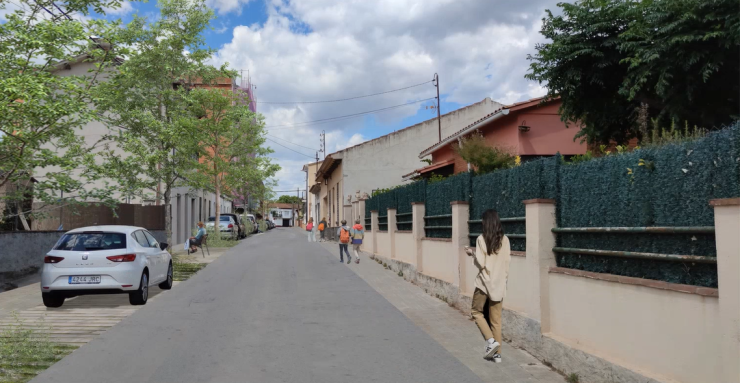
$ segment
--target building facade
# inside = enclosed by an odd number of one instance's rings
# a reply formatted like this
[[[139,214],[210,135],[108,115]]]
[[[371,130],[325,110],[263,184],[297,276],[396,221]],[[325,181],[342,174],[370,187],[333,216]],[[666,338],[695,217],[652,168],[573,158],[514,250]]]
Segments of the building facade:
[[[306,173],[306,202],[304,206],[304,222],[308,223],[309,218],[313,218],[316,223],[321,219],[319,211],[320,206],[317,192],[321,189],[320,185],[316,183],[316,176],[319,168],[323,161],[319,161],[303,165],[302,171]]]
[[[472,167],[454,151],[462,139],[473,134],[480,134],[488,145],[504,149],[513,155],[520,156],[523,161],[530,159],[560,154],[566,156],[585,154],[588,148],[586,144],[574,139],[579,130],[577,124],[571,123],[567,125],[560,119],[559,109],[562,100],[556,99],[543,102],[542,97],[526,101],[504,106],[441,140],[417,154],[419,159],[431,157],[432,163],[404,175],[404,179],[424,178],[434,174],[445,176],[467,171]]]
[[[352,212],[352,201],[365,194],[371,195],[373,190],[395,186],[401,183],[403,175],[418,169],[423,162],[418,158],[418,153],[439,141],[440,132],[438,120],[434,118],[328,155],[321,164],[309,190],[316,197],[318,207],[316,216],[320,219],[325,217],[330,226],[335,226],[344,219],[351,223],[356,218]],[[441,136],[446,137],[500,109],[504,105],[487,98],[481,101],[445,114],[441,116]]]

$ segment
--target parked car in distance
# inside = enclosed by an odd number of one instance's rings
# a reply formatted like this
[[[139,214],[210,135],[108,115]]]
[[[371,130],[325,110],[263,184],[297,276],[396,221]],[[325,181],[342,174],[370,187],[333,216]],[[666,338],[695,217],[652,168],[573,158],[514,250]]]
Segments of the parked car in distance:
[[[170,289],[173,284],[173,266],[167,243],[159,243],[149,231],[140,227],[126,226],[102,225],[75,229],[65,233],[45,257],[41,273],[41,281],[40,285],[43,303],[47,307],[61,307],[66,299],[77,295],[129,293],[129,302],[133,305],[142,305],[147,303],[149,286],[158,284],[161,289]]]
[[[238,239],[238,229],[236,223],[233,218],[227,215],[221,215],[219,224],[221,236],[223,238]],[[206,229],[214,230],[215,222],[215,215],[208,218],[206,225]]]
[[[235,222],[238,229],[238,238],[246,238],[247,236],[245,224],[243,223],[241,218],[239,215],[231,213],[225,213],[220,216],[228,216],[232,217]]]
[[[273,221],[271,220],[269,220],[267,221],[268,225],[268,230],[271,230],[275,228],[275,225]]]
[[[251,214],[247,214],[247,217],[252,220],[253,228],[252,234],[257,233],[258,231],[258,227],[257,223],[256,218],[255,216]]]

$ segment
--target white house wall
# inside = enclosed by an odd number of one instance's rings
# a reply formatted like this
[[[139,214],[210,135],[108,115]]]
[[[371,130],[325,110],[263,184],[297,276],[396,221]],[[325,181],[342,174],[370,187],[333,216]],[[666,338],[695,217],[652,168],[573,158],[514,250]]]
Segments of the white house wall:
[[[427,165],[419,160],[418,154],[439,141],[438,122],[435,118],[410,127],[344,150],[342,162],[343,172],[343,200],[346,201],[347,195],[351,193],[353,201],[356,190],[370,194],[373,189],[385,188],[401,184],[402,176]],[[487,98],[480,102],[444,115],[441,117],[442,137],[447,137],[498,109],[504,105]]]

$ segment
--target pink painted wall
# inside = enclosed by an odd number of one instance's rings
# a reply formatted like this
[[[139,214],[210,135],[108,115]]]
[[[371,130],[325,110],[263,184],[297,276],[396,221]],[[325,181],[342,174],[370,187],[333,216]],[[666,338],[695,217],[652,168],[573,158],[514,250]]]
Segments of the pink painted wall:
[[[586,153],[587,145],[573,139],[579,128],[572,124],[567,128],[560,118],[558,111],[560,101],[554,101],[544,106],[538,106],[517,110],[516,106],[512,108],[509,115],[501,118],[480,129],[484,135],[487,143],[491,145],[508,148],[514,155],[554,155],[559,152],[563,155],[573,155]],[[432,160],[434,164],[451,159],[455,159],[454,168],[454,173],[467,172],[467,165],[453,150],[454,142],[438,150],[432,154]],[[531,128],[528,132],[520,132],[518,127],[524,123]]]

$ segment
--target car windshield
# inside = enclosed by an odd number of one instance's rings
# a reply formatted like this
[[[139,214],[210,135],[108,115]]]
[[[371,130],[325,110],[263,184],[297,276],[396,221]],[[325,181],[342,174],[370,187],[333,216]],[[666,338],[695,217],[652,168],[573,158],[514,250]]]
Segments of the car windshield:
[[[220,222],[228,222],[230,221],[230,217],[228,216],[220,216]],[[209,217],[208,221],[210,222],[214,222],[215,221],[215,217]]]
[[[83,232],[77,233],[66,234],[58,241],[53,250],[72,251],[93,251],[117,249],[126,249],[126,237],[124,233]]]

